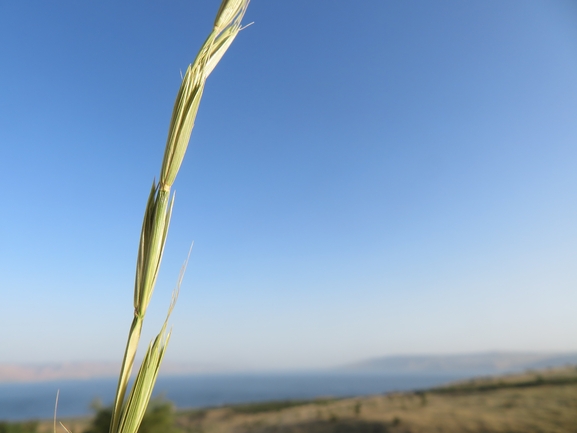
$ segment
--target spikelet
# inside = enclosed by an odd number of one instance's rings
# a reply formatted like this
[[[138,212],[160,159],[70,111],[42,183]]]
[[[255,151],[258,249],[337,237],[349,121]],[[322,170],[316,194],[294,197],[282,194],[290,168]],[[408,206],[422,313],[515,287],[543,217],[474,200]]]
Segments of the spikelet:
[[[194,124],[195,119],[203,92],[206,79],[233,41],[241,28],[241,20],[248,5],[248,0],[224,0],[221,5],[212,31],[200,50],[194,62],[188,67],[176,99],[170,124],[164,157],[161,170],[160,185],[160,190],[170,190],[183,159]]]

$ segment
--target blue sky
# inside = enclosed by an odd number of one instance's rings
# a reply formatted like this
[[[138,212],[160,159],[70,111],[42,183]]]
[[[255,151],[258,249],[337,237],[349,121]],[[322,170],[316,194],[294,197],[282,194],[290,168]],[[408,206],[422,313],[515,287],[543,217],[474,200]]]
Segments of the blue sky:
[[[166,359],[225,369],[286,369],[327,367],[390,354],[465,353],[490,350],[577,351],[577,173],[577,9],[572,2],[552,1],[515,2],[273,1],[252,0],[244,22],[255,24],[243,31],[209,79],[188,151],[175,185],[176,201],[163,267],[145,326],[144,342],[159,328],[181,265],[193,240],[194,249],[172,322],[174,332]],[[174,1],[168,2],[2,2],[0,8],[0,154],[3,195],[0,222],[0,362],[120,360],[130,320],[136,250],[144,206],[152,179],[158,175],[173,101],[183,72],[209,32],[219,1]]]

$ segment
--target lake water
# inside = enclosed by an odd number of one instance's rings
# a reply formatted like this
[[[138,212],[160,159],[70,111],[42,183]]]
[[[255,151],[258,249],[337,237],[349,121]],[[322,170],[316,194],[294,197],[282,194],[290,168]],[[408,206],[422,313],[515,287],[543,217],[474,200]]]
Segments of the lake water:
[[[255,374],[233,375],[204,375],[177,377],[160,377],[155,388],[154,396],[162,395],[176,404],[177,408],[210,407],[228,404],[290,399],[309,399],[326,396],[341,397],[376,394],[397,391],[421,389],[435,386],[461,378],[456,376],[449,376],[350,374]],[[37,383],[0,384],[0,420],[15,420],[52,418],[56,393],[60,389],[58,412],[58,418],[87,415],[91,414],[90,403],[97,398],[105,404],[112,404],[117,379],[94,379],[92,380],[65,380]]]

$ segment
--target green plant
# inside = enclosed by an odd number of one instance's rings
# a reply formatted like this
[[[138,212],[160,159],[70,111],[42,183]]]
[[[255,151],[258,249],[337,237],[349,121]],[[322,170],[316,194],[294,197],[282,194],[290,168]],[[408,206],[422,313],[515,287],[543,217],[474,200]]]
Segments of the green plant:
[[[4,421],[0,421],[0,433],[36,433],[38,426],[38,422],[34,421],[18,422],[13,423]]]
[[[354,406],[354,412],[355,416],[359,417],[361,413],[362,403],[359,401],[357,401]]]
[[[128,337],[120,373],[117,390],[111,414],[110,433],[136,433],[143,419],[171,333],[166,331],[167,322],[175,303],[186,263],[182,271],[168,311],[167,317],[157,337],[149,345],[131,390],[126,398],[129,379],[133,366],[139,342],[144,318],[153,292],[161,261],[168,231],[174,199],[171,195],[171,189],[185,154],[207,78],[241,29],[241,21],[248,5],[248,0],[223,0],[219,9],[211,32],[201,48],[194,62],[188,67],[176,99],[170,123],[168,135],[159,181],[153,181],[145,211],[138,252],[134,293],[134,314]]]
[[[152,399],[149,404],[138,429],[138,433],[178,433],[182,432],[175,426],[175,412],[174,407],[171,402],[163,399]],[[112,419],[112,407],[103,407],[99,405],[93,405],[96,413],[89,427],[83,433],[108,433]]]

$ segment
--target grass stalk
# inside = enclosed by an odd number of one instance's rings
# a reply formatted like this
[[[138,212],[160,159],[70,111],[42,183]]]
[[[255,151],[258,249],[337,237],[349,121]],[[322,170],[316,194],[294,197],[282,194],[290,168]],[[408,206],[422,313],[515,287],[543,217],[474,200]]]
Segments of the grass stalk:
[[[127,399],[128,383],[134,363],[146,311],[153,293],[166,241],[174,200],[171,190],[185,154],[203,93],[206,80],[241,29],[241,21],[248,6],[249,0],[223,0],[217,13],[213,28],[193,63],[188,67],[177,95],[170,122],[167,141],[160,174],[159,182],[153,181],[146,207],[142,226],[138,251],[134,292],[134,314],[128,337],[121,368],[114,404],[110,433],[136,433],[148,404],[171,333],[166,334],[167,323],[175,302],[183,275],[182,271],[165,321],[158,335],[150,344],[131,390]]]

